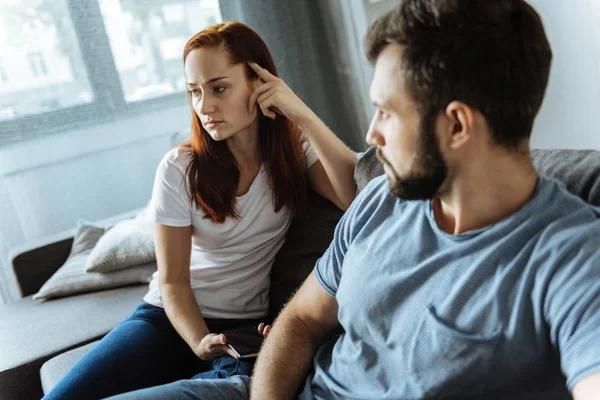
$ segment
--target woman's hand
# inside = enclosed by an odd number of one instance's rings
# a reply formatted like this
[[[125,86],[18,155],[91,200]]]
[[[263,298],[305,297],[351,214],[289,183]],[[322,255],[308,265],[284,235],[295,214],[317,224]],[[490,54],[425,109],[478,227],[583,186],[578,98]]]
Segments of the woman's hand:
[[[266,338],[269,334],[271,329],[271,325],[267,325],[263,323],[260,323],[258,327],[258,332],[263,336]]]
[[[263,83],[255,88],[249,99],[249,111],[251,112],[257,103],[265,116],[272,119],[276,119],[276,113],[283,115],[293,122],[300,125],[302,121],[312,116],[312,111],[286,84],[282,79],[273,75],[267,70],[255,63],[249,62],[248,64],[257,74]]]
[[[227,340],[224,334],[220,334],[210,333],[204,337],[196,347],[194,350],[195,354],[201,359],[209,361],[217,358],[222,356],[226,354],[230,355],[235,358],[238,358],[233,351],[227,345]]]

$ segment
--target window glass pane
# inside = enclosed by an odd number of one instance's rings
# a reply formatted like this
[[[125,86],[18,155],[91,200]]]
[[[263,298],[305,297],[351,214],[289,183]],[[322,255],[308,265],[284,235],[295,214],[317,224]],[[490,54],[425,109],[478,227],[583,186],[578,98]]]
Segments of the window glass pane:
[[[67,6],[67,0],[1,0],[0,5],[0,120],[13,119],[24,115],[37,114],[91,102],[93,97],[79,48],[77,39]]]
[[[182,58],[183,48],[189,38],[206,27],[222,21],[218,0],[100,0],[100,5],[116,66],[118,70],[126,101],[133,102],[185,90],[185,82],[183,73]]]

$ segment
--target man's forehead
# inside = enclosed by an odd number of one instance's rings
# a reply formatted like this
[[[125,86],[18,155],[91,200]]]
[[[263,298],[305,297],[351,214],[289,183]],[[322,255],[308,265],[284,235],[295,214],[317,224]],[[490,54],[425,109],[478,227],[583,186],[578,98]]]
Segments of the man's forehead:
[[[376,62],[373,80],[370,87],[370,93],[372,101],[380,106],[384,103],[391,103],[397,98],[403,96],[405,89],[403,76],[400,68],[402,52],[402,46],[395,44],[390,44],[383,49]]]

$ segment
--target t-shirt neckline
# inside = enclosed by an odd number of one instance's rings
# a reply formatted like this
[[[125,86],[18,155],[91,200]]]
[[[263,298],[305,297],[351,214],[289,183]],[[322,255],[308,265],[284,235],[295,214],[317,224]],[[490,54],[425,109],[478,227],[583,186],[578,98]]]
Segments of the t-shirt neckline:
[[[527,217],[534,210],[538,207],[540,203],[545,201],[547,196],[544,196],[545,190],[548,186],[549,180],[544,178],[543,176],[539,176],[537,181],[535,190],[531,198],[516,211],[497,222],[487,226],[457,234],[451,234],[444,231],[437,225],[433,211],[433,200],[431,200],[424,202],[427,208],[426,214],[432,228],[437,235],[458,241],[465,240],[478,235],[495,227],[499,227],[510,222],[507,222],[516,218]]]
[[[257,185],[257,181],[264,171],[264,163],[262,163],[260,168],[256,176],[247,191],[247,192],[240,196],[235,195],[236,200],[240,200],[244,198],[250,194],[253,190],[253,188]]]

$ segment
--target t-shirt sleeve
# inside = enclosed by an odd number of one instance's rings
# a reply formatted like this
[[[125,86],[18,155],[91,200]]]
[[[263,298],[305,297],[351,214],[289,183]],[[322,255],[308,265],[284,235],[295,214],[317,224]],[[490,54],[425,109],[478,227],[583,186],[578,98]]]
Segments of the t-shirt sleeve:
[[[333,240],[330,245],[321,258],[317,260],[314,270],[316,278],[321,285],[328,293],[335,298],[342,274],[343,266],[347,251],[356,236],[362,225],[362,215],[370,215],[374,210],[370,201],[378,197],[373,193],[381,189],[377,179],[373,179],[359,194],[342,217],[335,228]]]
[[[600,236],[593,236],[561,259],[565,261],[556,271],[548,287],[544,309],[545,317],[550,329],[550,341],[560,354],[562,369],[567,379],[567,386],[570,391],[575,384],[583,378],[593,373],[600,371],[600,250]]]
[[[184,172],[181,166],[176,163],[173,157],[167,154],[160,163],[157,169],[149,211],[150,218],[156,223],[177,227],[188,226],[192,224],[191,214],[191,200],[186,190],[187,184]]]
[[[318,156],[316,152],[312,147],[306,135],[302,134],[302,138],[303,142],[302,145],[304,153],[306,157],[307,166],[307,170],[310,169],[315,162],[318,161]]]

